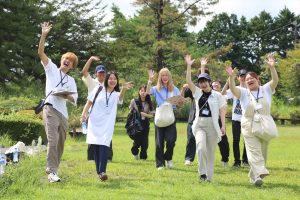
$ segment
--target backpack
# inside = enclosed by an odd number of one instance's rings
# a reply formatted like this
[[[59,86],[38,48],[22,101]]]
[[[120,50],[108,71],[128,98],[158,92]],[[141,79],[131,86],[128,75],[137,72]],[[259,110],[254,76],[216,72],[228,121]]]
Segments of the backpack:
[[[126,132],[130,138],[134,140],[137,136],[138,135],[142,132],[143,129],[141,121],[141,117],[140,113],[137,108],[136,104],[136,100],[135,99],[135,104],[133,109],[131,109],[127,117],[125,128],[126,128]]]

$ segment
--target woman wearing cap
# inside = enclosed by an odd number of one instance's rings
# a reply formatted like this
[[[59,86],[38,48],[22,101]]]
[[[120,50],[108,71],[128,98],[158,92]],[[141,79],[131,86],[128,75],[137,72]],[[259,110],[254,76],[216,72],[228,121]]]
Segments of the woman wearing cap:
[[[200,177],[200,181],[211,181],[213,176],[214,170],[214,156],[216,147],[218,143],[221,139],[221,136],[225,134],[225,116],[226,102],[222,96],[219,92],[213,90],[210,86],[210,76],[206,73],[201,73],[198,77],[198,86],[194,85],[191,79],[191,66],[195,60],[192,60],[191,55],[186,55],[185,59],[187,66],[186,80],[193,95],[195,100],[196,108],[196,115],[192,127],[193,131],[196,141],[196,149],[198,156],[198,170]],[[221,129],[218,122],[218,121],[220,115],[221,121]]]
[[[261,186],[263,183],[262,179],[270,173],[266,168],[266,161],[268,142],[261,139],[255,136],[252,132],[252,122],[254,114],[254,111],[258,111],[261,114],[270,115],[270,112],[272,96],[278,83],[278,76],[277,72],[275,68],[275,60],[273,56],[269,55],[266,61],[269,68],[270,68],[272,80],[260,87],[260,82],[258,76],[255,72],[247,72],[245,79],[247,88],[236,87],[234,83],[234,78],[235,74],[233,69],[229,65],[226,69],[229,76],[229,85],[230,89],[234,96],[240,99],[242,111],[242,116],[241,123],[242,133],[244,137],[250,169],[249,173],[250,181],[257,186]]]

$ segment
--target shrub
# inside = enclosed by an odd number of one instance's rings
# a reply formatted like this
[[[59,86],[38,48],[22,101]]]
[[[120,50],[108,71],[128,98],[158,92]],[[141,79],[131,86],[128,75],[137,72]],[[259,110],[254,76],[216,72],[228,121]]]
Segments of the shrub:
[[[28,145],[33,141],[31,140],[36,139],[40,136],[42,136],[43,140],[46,141],[46,136],[42,122],[39,118],[34,115],[33,111],[26,111],[27,113],[26,115],[23,110],[22,112],[18,113],[14,113],[9,115],[0,115],[0,124],[1,130],[0,135],[9,135],[10,138],[14,141],[21,141]]]
[[[295,109],[290,113],[291,123],[294,124],[300,123],[300,109],[298,108],[296,109]]]
[[[11,98],[4,100],[0,101],[0,113],[5,114],[9,114],[13,112],[17,112],[21,110],[29,109],[33,109],[36,105],[37,103],[31,99],[24,97],[11,97]]]

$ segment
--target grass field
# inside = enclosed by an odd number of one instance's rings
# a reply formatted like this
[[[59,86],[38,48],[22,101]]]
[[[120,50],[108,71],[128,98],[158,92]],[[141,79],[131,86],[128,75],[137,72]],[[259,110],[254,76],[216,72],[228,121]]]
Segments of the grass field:
[[[113,140],[113,147],[114,153],[113,162],[108,164],[107,173],[109,178],[108,182],[101,182],[95,172],[95,167],[93,161],[86,161],[86,146],[84,137],[74,138],[68,137],[59,173],[62,179],[61,183],[48,183],[45,172],[46,154],[44,153],[28,158],[23,158],[17,166],[7,166],[5,176],[0,178],[0,199],[223,199],[281,199],[300,199],[300,126],[279,126],[280,137],[271,141],[269,148],[269,156],[267,165],[271,175],[265,179],[262,187],[258,188],[249,183],[248,168],[243,167],[237,170],[230,167],[224,170],[221,166],[219,149],[216,152],[214,181],[210,183],[199,182],[196,162],[191,166],[184,166],[184,160],[186,137],[186,123],[177,123],[178,136],[173,157],[175,168],[171,170],[167,169],[158,172],[155,167],[155,148],[153,127],[151,126],[147,161],[134,160],[130,151],[132,141],[125,133],[123,123],[117,123]],[[230,148],[232,145],[232,134],[228,133]],[[230,166],[233,164],[232,148],[230,154]],[[231,130],[231,125],[227,124],[227,130]]]

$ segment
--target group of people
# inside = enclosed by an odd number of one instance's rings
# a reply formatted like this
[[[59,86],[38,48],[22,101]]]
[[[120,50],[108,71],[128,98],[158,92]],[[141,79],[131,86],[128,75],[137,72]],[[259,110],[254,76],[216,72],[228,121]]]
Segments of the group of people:
[[[239,167],[243,164],[250,166],[249,178],[257,186],[262,186],[263,178],[270,174],[266,167],[266,161],[268,141],[265,141],[252,134],[251,123],[255,110],[261,110],[263,114],[270,115],[271,98],[278,83],[278,77],[275,67],[275,59],[271,55],[266,60],[271,72],[272,80],[261,87],[258,75],[254,72],[249,72],[241,69],[238,74],[239,86],[235,86],[235,71],[231,66],[227,66],[226,71],[229,77],[223,89],[219,80],[212,81],[208,71],[205,67],[207,59],[201,59],[201,67],[196,83],[192,83],[191,68],[195,60],[189,55],[185,55],[185,61],[187,65],[186,76],[186,83],[181,91],[174,85],[171,73],[167,68],[163,68],[159,71],[156,85],[152,86],[156,74],[150,69],[148,74],[149,78],[148,83],[139,87],[137,98],[131,100],[130,109],[137,109],[141,116],[142,132],[139,136],[134,138],[131,153],[135,159],[147,159],[148,140],[150,125],[149,119],[155,116],[154,105],[151,100],[150,96],[154,97],[157,107],[162,106],[169,98],[179,96],[188,97],[192,99],[187,128],[187,140],[185,160],[185,165],[190,165],[194,160],[196,153],[198,158],[198,172],[200,181],[212,181],[214,170],[214,157],[217,144],[219,145],[224,168],[228,165],[229,155],[229,146],[226,131],[225,119],[227,99],[233,98],[232,123],[234,162],[233,167]],[[112,139],[117,112],[117,105],[122,104],[125,92],[133,87],[132,82],[126,82],[120,87],[118,74],[113,71],[106,72],[106,68],[102,65],[97,66],[95,72],[95,80],[88,73],[91,63],[100,59],[93,55],[87,62],[82,70],[83,80],[88,89],[88,97],[81,116],[81,122],[88,122],[86,142],[93,148],[96,171],[102,181],[109,179],[106,173],[107,162],[112,159]],[[75,105],[78,96],[75,80],[66,74],[78,64],[78,57],[73,53],[69,52],[62,55],[59,69],[45,54],[44,47],[46,37],[53,25],[47,23],[42,23],[42,32],[38,49],[38,53],[46,74],[46,94],[53,91],[57,88],[65,89],[74,93],[63,93],[59,95],[51,95],[46,99],[43,111],[43,121],[48,139],[47,160],[47,166],[46,170],[49,182],[59,182],[60,178],[57,173],[64,147],[68,125],[68,115],[66,105],[67,100]],[[155,129],[155,154],[156,166],[158,170],[174,167],[173,154],[177,137],[176,120],[170,124],[162,127],[154,123]],[[239,146],[241,132],[245,141],[243,157],[241,162]],[[173,104],[172,109],[179,105]],[[253,96],[256,102],[253,102]]]

